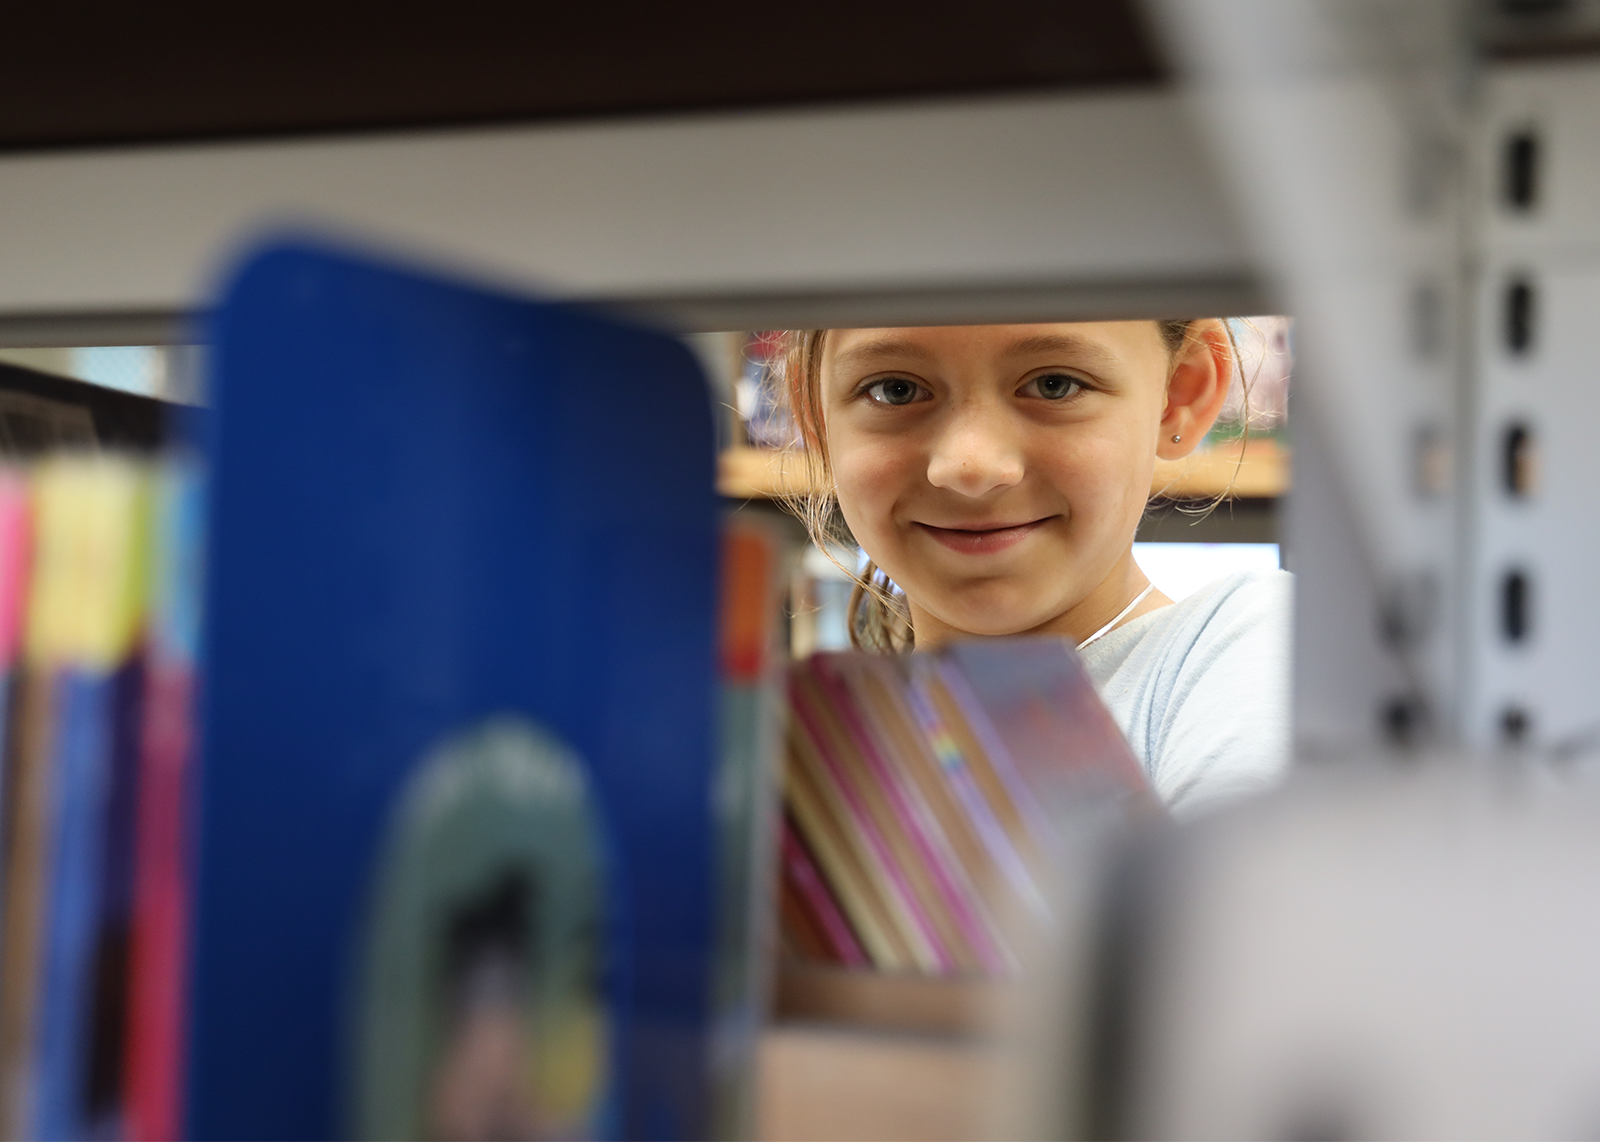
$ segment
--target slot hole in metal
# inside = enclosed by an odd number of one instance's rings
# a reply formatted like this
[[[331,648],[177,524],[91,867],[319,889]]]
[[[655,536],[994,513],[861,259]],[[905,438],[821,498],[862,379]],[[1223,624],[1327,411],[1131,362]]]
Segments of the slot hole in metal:
[[[1512,133],[1506,141],[1504,155],[1504,195],[1507,206],[1517,212],[1530,212],[1537,204],[1539,188],[1540,140],[1531,128]]]
[[[1538,469],[1535,441],[1532,429],[1526,423],[1514,422],[1505,429],[1502,445],[1502,481],[1506,494],[1518,500],[1531,496],[1537,487]]]
[[[1520,569],[1512,569],[1505,574],[1501,584],[1501,625],[1503,637],[1511,644],[1522,644],[1529,636],[1531,625],[1531,583],[1527,573]]]
[[[1504,744],[1511,746],[1523,744],[1529,738],[1532,725],[1532,719],[1530,713],[1522,707],[1513,705],[1505,708],[1502,712],[1500,720],[1501,737]]]
[[[1526,355],[1534,345],[1536,297],[1534,287],[1528,279],[1518,278],[1510,282],[1506,290],[1504,316],[1504,329],[1507,348],[1514,355]]]

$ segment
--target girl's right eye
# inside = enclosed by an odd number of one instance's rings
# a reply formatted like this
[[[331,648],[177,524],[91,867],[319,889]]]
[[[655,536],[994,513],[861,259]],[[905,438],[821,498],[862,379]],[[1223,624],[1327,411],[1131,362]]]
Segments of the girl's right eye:
[[[933,396],[926,388],[904,377],[891,377],[871,383],[863,390],[870,399],[877,403],[893,406],[900,406],[929,399]]]

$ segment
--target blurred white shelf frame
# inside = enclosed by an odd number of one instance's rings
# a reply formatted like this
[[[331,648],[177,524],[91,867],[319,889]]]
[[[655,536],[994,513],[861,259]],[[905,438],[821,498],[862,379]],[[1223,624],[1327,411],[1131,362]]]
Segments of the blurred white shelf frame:
[[[726,113],[597,122],[40,153],[0,157],[0,344],[125,343],[135,327],[141,343],[182,336],[181,318],[203,303],[241,243],[265,230],[315,229],[544,293],[627,306],[686,329],[1036,318],[1086,318],[1270,311],[1224,194],[1176,94],[1159,90],[930,100],[859,107]]]

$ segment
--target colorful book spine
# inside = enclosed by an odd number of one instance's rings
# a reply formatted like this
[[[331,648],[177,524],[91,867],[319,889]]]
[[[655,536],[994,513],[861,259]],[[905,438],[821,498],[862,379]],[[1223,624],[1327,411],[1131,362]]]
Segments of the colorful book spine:
[[[848,967],[864,967],[870,963],[844,916],[831,895],[825,882],[791,822],[786,821],[782,838],[782,863],[785,888],[792,893],[797,918],[805,931],[813,937],[821,957]]]
[[[888,813],[882,803],[882,793],[863,772],[848,725],[841,719],[841,697],[814,674],[796,672],[792,686],[794,714],[813,750],[799,756],[814,767],[810,778],[844,835],[854,840],[859,859],[873,877],[894,928],[909,951],[917,971],[936,974],[953,966],[954,961],[942,943],[925,903],[910,881],[916,870],[898,854],[887,825]]]
[[[937,863],[935,871],[952,912],[959,918],[965,939],[978,958],[978,968],[988,974],[1008,974],[1015,960],[1002,934],[994,905],[1009,903],[1003,892],[996,896],[995,887],[1001,879],[944,778],[929,743],[920,733],[906,693],[906,680],[901,663],[880,657],[860,660],[861,670],[855,683],[874,716],[869,723],[879,744],[880,763],[903,785],[906,801],[912,808],[925,845]]]
[[[715,1132],[721,1137],[743,1137],[755,1130],[755,1058],[768,990],[767,950],[773,930],[775,870],[773,859],[780,800],[774,773],[781,742],[781,691],[773,657],[783,551],[782,533],[754,514],[733,513],[723,522],[720,599],[721,745],[714,797],[714,820],[717,833],[717,936],[714,971],[713,1118]]]
[[[39,977],[40,1003],[34,1033],[28,1137],[46,1140],[112,1136],[121,1133],[121,1078],[132,889],[132,817],[136,786],[142,667],[136,653],[145,604],[148,485],[142,468],[116,459],[70,458],[46,462],[37,475],[42,535],[65,549],[41,554],[36,653],[56,673],[56,723],[50,761],[48,810],[54,821],[43,871],[42,954]]]
[[[191,906],[192,802],[194,791],[192,722],[199,634],[204,510],[204,481],[196,463],[176,459],[163,468],[157,480],[153,534],[151,617],[147,656],[145,718],[141,745],[132,936],[129,965],[129,1000],[124,1083],[126,1135],[130,1142],[158,1142],[183,1136],[187,944]]]
[[[32,518],[30,493],[26,478],[21,472],[0,469],[0,726],[9,725],[9,700],[20,660],[32,559]]]
[[[935,928],[946,957],[946,970],[999,972],[1006,961],[972,892],[970,880],[956,867],[950,845],[898,759],[884,740],[886,725],[893,720],[893,707],[873,686],[882,679],[881,668],[895,666],[889,661],[829,656],[818,661],[864,766],[863,786],[879,792],[885,832],[896,839],[896,853]]]
[[[40,934],[44,911],[44,872],[52,839],[48,758],[52,748],[56,690],[51,672],[38,659],[30,643],[14,703],[7,761],[4,918],[0,956],[0,1098],[3,1102],[3,1131],[7,1138],[29,1137],[42,942]],[[30,603],[30,626],[36,604]]]
[[[824,936],[811,917],[793,885],[786,878],[780,882],[780,949],[785,958],[822,963],[837,962]]]
[[[980,733],[1000,775],[1029,820],[1031,830],[1047,850],[1085,814],[1140,815],[1162,811],[1137,760],[1130,753],[1108,710],[1101,702],[1079,660],[1049,639],[1028,639],[1007,647],[972,642],[950,648],[945,671],[952,695],[970,711],[968,721]]]
[[[837,962],[855,962],[834,942],[826,917],[834,917],[859,944],[861,958],[879,969],[1005,977],[1018,968],[1014,948],[1027,930],[1052,923],[1042,887],[1060,838],[1083,821],[1102,821],[1153,802],[1141,771],[1069,646],[1057,639],[1017,639],[918,655],[816,654],[791,670],[792,724],[785,790],[794,830],[783,846],[786,900],[798,942]]]
[[[1018,898],[1038,917],[1046,916],[1048,909],[1026,855],[1031,850],[1023,819],[997,777],[975,735],[966,726],[960,710],[946,700],[936,664],[920,664],[913,672],[906,696],[921,729],[937,757],[942,774],[993,863]]]
[[[9,813],[9,798],[6,792],[9,782],[11,743],[9,735],[15,701],[20,685],[22,639],[24,633],[32,554],[32,519],[31,496],[26,477],[20,471],[0,469],[0,852],[4,851],[8,830],[4,823]],[[4,885],[0,879],[0,917],[3,917]]]
[[[891,912],[890,890],[862,836],[843,823],[849,814],[817,761],[815,744],[797,718],[790,724],[789,761],[784,770],[784,790],[786,802],[837,899],[875,967],[885,971],[914,970],[915,963]]]
[[[29,759],[41,752],[48,707],[46,687],[33,683],[25,665],[25,642],[34,553],[32,492],[25,474],[9,470],[0,476],[0,641],[6,670],[0,688],[5,728],[0,786],[0,1129],[6,1137],[20,1137],[25,1089],[25,1046],[30,1037],[31,979],[20,974],[23,967],[31,965],[31,947],[18,937],[30,928],[27,915],[33,911],[32,885],[16,880],[19,833],[25,838],[37,818],[27,811],[37,800],[27,779],[33,767]]]

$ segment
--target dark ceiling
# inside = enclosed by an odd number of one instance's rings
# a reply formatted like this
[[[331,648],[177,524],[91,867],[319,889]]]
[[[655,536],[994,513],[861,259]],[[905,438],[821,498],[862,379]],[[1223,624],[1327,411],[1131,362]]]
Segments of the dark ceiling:
[[[953,6],[826,1],[627,5],[593,2],[370,7],[291,0],[266,5],[35,3],[9,5],[0,32],[0,149],[9,150],[447,125],[1159,82],[1164,70],[1133,0],[992,0]]]

